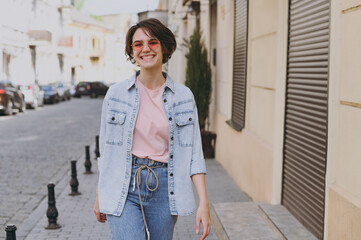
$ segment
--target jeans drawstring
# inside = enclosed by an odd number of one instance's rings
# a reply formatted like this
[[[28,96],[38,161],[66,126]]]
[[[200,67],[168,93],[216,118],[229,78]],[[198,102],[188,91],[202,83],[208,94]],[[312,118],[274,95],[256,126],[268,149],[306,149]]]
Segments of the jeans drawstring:
[[[135,185],[137,185],[138,193],[141,209],[142,214],[145,225],[146,230],[147,234],[147,239],[150,240],[150,235],[145,217],[145,216],[142,203],[140,191],[141,177],[141,171],[145,169],[147,169],[146,186],[147,189],[152,192],[157,190],[157,189],[159,185],[158,177],[154,171],[153,172],[153,168],[158,168],[163,166],[151,166],[140,164],[134,164],[138,166],[139,166],[134,175],[133,182],[133,193],[135,190]],[[149,187],[148,182],[150,172],[153,174],[156,180],[156,186],[152,189]]]

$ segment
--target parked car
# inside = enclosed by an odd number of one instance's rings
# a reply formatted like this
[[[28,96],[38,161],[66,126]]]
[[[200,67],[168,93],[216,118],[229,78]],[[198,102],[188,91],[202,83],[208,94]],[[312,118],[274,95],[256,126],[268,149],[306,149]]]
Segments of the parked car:
[[[58,90],[59,100],[65,101],[66,100],[70,100],[71,96],[70,95],[70,90],[69,86],[66,83],[60,82],[58,84]]]
[[[50,84],[41,86],[41,88],[44,92],[44,103],[48,103],[52,104],[57,103],[59,102],[58,85],[55,83]]]
[[[105,96],[109,87],[103,83],[98,81],[96,82],[79,82],[76,88],[76,91],[74,95],[76,97],[80,97],[85,95],[96,98],[96,97],[100,95]]]
[[[11,81],[7,80],[1,80],[0,83],[0,112],[3,114],[8,115],[12,115],[14,109],[18,109],[20,112],[24,112],[26,108],[26,104],[24,98],[24,94],[11,83]]]
[[[73,96],[75,95],[76,89],[76,85],[72,82],[70,83],[68,83],[70,91],[70,95]]]
[[[37,83],[31,83],[33,84],[23,85],[19,85],[18,87],[24,95],[27,108],[30,108],[35,109],[39,106],[42,106],[44,102],[44,92]]]

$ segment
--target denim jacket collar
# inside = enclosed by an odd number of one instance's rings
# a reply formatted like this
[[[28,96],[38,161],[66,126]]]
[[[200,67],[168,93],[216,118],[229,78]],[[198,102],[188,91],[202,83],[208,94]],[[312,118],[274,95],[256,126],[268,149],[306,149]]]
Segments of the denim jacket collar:
[[[165,87],[170,89],[173,93],[175,93],[174,82],[169,76],[167,73],[163,72],[162,73],[163,75],[166,80]],[[130,90],[134,85],[135,87],[136,78],[140,73],[140,71],[138,71],[128,80],[127,89]]]

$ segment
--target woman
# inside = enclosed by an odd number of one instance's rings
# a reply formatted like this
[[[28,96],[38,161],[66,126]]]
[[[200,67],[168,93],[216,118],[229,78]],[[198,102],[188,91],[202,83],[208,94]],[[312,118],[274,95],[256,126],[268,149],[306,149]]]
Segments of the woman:
[[[156,19],[148,19],[140,22],[129,29],[126,38],[126,53],[130,61],[139,65],[141,70],[128,80],[116,84],[109,88],[103,103],[100,136],[100,150],[101,156],[98,160],[98,167],[100,172],[94,211],[98,221],[104,223],[107,219],[113,240],[125,239],[129,240],[152,239],[157,240],[172,239],[173,231],[178,215],[189,215],[195,211],[195,203],[192,188],[192,180],[197,192],[199,200],[196,218],[196,233],[200,231],[200,222],[203,228],[203,233],[200,239],[205,239],[210,230],[209,204],[206,192],[205,177],[206,172],[201,143],[197,111],[193,96],[190,90],[186,87],[173,81],[166,73],[162,72],[162,65],[168,61],[176,48],[176,41],[172,32]]]

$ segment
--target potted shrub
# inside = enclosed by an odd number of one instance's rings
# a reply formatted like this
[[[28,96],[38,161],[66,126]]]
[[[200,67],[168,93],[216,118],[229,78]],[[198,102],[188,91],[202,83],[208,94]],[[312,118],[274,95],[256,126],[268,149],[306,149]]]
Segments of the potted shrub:
[[[189,41],[186,42],[188,49],[186,56],[187,60],[185,85],[190,88],[193,93],[198,110],[199,123],[202,139],[202,145],[205,158],[214,158],[214,154],[216,135],[215,133],[208,131],[209,121],[209,108],[211,97],[212,86],[211,75],[211,68],[208,59],[208,53],[204,43],[202,40],[202,32],[198,23]]]

